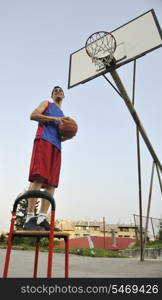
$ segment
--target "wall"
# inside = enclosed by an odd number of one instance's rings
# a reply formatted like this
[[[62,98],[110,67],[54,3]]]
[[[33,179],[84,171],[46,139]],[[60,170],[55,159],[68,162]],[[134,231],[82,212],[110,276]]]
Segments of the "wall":
[[[145,256],[146,260],[147,258],[152,259],[158,259],[162,260],[162,248],[146,248],[145,251]],[[129,257],[138,258],[140,258],[140,249],[124,249],[126,250],[121,250],[119,251],[120,253]]]

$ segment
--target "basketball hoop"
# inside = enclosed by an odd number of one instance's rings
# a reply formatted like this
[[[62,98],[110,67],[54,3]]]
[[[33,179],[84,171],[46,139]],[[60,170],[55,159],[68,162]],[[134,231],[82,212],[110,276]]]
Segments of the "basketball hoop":
[[[87,40],[85,46],[86,51],[89,57],[91,57],[93,63],[100,68],[108,66],[110,66],[113,61],[114,61],[114,57],[113,56],[116,49],[116,40],[112,34],[105,31],[98,31],[100,32],[96,32],[90,35]]]

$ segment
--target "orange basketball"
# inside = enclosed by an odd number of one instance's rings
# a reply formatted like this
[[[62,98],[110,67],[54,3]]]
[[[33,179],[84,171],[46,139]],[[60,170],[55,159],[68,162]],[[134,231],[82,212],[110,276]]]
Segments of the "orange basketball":
[[[78,126],[74,119],[68,118],[70,119],[64,119],[61,124],[58,125],[58,130],[61,136],[69,138],[71,138],[76,135],[78,128]]]

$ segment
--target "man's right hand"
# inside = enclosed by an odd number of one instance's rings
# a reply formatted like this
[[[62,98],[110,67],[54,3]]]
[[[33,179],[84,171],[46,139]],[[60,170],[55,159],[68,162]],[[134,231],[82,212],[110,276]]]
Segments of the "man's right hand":
[[[64,120],[67,120],[71,118],[67,117],[53,117],[54,121],[60,122],[59,123],[59,124],[63,124]]]

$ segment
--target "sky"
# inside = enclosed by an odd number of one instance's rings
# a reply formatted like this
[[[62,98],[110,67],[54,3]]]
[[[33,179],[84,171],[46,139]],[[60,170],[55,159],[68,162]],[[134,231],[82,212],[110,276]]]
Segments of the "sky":
[[[0,0],[0,25],[1,31],[0,38],[1,42],[0,53],[0,80],[1,84],[0,95],[1,102],[0,159],[1,170],[0,175],[1,188],[0,193],[0,231],[8,231],[13,204],[18,194],[24,191],[28,184],[28,176],[33,143],[38,123],[30,120],[30,114],[42,100],[49,100],[53,86],[59,85],[65,90],[65,97],[62,108],[65,115],[74,118],[78,125],[77,135],[72,139],[62,144],[62,165],[59,186],[55,193],[56,219],[89,220],[102,221],[104,216],[107,223],[134,223],[133,214],[139,214],[138,182],[136,139],[136,126],[124,102],[102,76],[68,90],[69,55],[83,47],[88,36],[92,33],[99,30],[111,31],[153,8],[161,25],[162,25],[162,0],[143,0],[131,1],[85,0],[79,1],[73,0],[47,1],[39,0]],[[161,162],[162,156],[162,122],[161,118],[162,104],[162,88],[161,84],[162,70],[162,52],[160,48],[137,60],[135,103],[136,110],[158,157]],[[146,215],[147,209],[152,163],[152,158],[142,138],[140,137],[141,157],[142,191],[142,201],[143,215]],[[156,218],[162,218],[162,199],[158,179],[155,171],[150,216]],[[130,97],[132,92],[133,62],[117,69]],[[111,75],[107,74],[108,78],[112,80]]]

